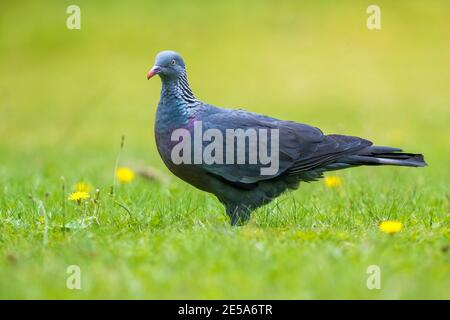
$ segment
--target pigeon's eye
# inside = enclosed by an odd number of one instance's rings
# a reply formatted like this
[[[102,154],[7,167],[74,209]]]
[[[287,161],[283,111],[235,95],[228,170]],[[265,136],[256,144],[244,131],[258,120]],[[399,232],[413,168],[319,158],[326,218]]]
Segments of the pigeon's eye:
[[[171,62],[171,65],[175,65],[176,63],[177,62],[173,59]]]

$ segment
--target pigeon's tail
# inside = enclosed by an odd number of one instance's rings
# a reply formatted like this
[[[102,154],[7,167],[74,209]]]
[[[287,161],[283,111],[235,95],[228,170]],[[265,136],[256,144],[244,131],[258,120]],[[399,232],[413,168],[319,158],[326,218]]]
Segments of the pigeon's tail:
[[[422,154],[405,153],[400,149],[390,147],[378,146],[370,146],[353,155],[348,155],[338,160],[351,166],[368,165],[388,165],[401,166],[418,167],[422,167],[427,165]]]

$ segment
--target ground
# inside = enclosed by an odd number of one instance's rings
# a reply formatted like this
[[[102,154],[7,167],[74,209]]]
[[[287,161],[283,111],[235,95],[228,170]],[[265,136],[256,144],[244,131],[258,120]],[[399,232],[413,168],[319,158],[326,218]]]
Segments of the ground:
[[[0,298],[287,298],[407,298],[450,298],[449,131],[450,78],[448,1],[377,1],[382,11],[382,30],[370,31],[366,28],[366,3],[358,1],[297,3],[289,2],[232,1],[220,4],[205,1],[162,3],[143,1],[97,3],[77,1],[81,9],[81,30],[66,29],[67,7],[73,2],[48,0],[3,4],[0,14],[0,223]],[[153,64],[155,54],[162,49],[178,50],[185,58],[192,87],[198,97],[216,105],[234,107],[319,126],[324,132],[356,135],[386,145],[424,154],[429,166],[425,168],[360,168],[336,172],[342,185],[330,188],[322,181],[306,184],[256,212],[245,227],[231,227],[219,202],[213,196],[194,189],[169,174],[157,154],[153,134],[154,115],[160,88],[159,79],[146,80],[146,73]],[[118,164],[135,170],[149,166],[169,177],[169,181],[152,181],[137,175],[130,183],[118,183],[111,196],[115,166],[122,134],[126,139]],[[84,181],[92,186],[89,200],[79,203],[67,200],[75,182]],[[80,267],[81,290],[67,289],[68,266]],[[378,225],[384,220],[401,221],[403,230],[391,235],[381,232]],[[378,266],[381,273],[380,289],[368,290],[367,283],[372,265]]]

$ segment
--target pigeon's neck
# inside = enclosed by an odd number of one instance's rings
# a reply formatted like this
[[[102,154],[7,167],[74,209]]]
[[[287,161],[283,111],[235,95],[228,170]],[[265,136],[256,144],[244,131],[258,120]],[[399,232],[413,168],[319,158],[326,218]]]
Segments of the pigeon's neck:
[[[187,126],[190,120],[194,118],[198,109],[202,104],[200,100],[196,99],[189,86],[186,75],[185,73],[176,78],[173,79],[161,77],[162,81],[162,89],[156,117],[156,131],[165,132],[172,129]]]
[[[176,115],[173,113],[179,113],[179,115],[189,116],[193,111],[192,109],[199,105],[200,101],[195,97],[190,87],[185,73],[184,73],[173,79],[162,79],[161,105],[169,109],[171,109],[172,115]]]

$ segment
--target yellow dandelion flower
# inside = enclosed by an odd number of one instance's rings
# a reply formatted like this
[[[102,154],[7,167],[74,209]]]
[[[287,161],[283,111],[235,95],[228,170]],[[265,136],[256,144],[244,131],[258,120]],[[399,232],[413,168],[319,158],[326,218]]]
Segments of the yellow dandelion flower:
[[[341,186],[342,184],[342,179],[338,176],[326,176],[324,180],[325,185],[330,188],[337,188]]]
[[[76,183],[73,188],[76,192],[84,192],[89,193],[91,189],[91,186],[87,183],[82,181],[77,183]]]
[[[398,232],[401,231],[402,227],[402,223],[398,221],[384,221],[380,223],[379,227],[380,231],[381,231],[388,234],[393,234]]]
[[[135,174],[134,173],[130,168],[125,167],[122,167],[118,168],[116,173],[117,177],[120,182],[125,183],[131,182],[134,178]]]
[[[80,202],[81,200],[88,199],[90,197],[89,193],[88,193],[84,191],[78,191],[71,193],[69,197],[68,196],[68,200],[72,201],[76,201]]]

